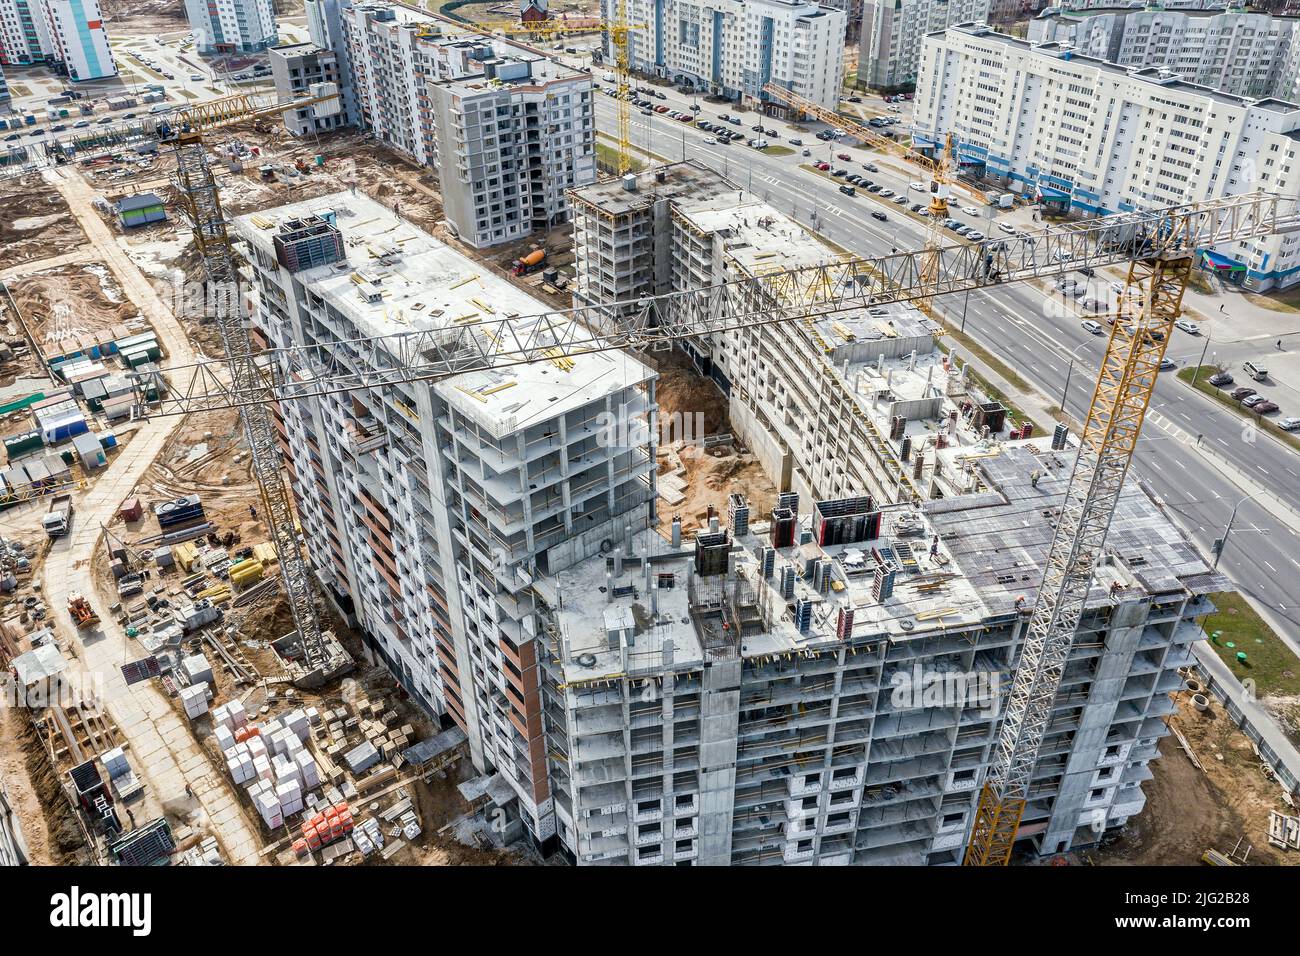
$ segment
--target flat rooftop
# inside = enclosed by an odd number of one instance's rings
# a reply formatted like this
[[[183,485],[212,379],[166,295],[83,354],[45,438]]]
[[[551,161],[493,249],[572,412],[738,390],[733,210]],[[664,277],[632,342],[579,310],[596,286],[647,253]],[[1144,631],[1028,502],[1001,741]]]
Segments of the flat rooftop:
[[[686,161],[647,169],[632,175],[635,189],[627,190],[622,177],[611,177],[572,190],[571,194],[575,199],[597,208],[609,215],[618,216],[651,208],[658,202],[668,200],[683,202],[729,196],[737,203],[746,201],[743,190],[717,173],[693,161]]]
[[[524,336],[543,324],[541,317],[560,322],[550,307],[482,264],[451,248],[367,196],[344,191],[236,217],[235,230],[242,239],[275,260],[273,240],[284,224],[310,216],[333,214],[344,241],[346,260],[298,272],[295,277],[349,320],[364,337],[394,336],[393,348],[413,332],[446,332],[425,338],[429,345],[454,343],[468,332],[482,337],[483,344],[508,344],[514,335]],[[463,374],[434,385],[439,395],[495,435],[502,435],[555,416],[654,377],[654,371],[623,352],[601,352]],[[378,301],[369,301],[362,295],[358,277],[380,292]]]
[[[752,659],[835,647],[843,614],[851,612],[853,636],[899,643],[1003,623],[1033,607],[1077,445],[1055,453],[1043,438],[951,451],[949,465],[972,461],[979,473],[978,488],[915,506],[850,503],[849,514],[879,512],[879,522],[859,541],[818,544],[813,501],[800,501],[793,545],[773,549],[771,576],[763,575],[764,552],[771,546],[771,516],[751,514],[748,531],[723,545],[727,570],[701,576],[696,563],[696,537],[684,537],[678,549],[656,531],[640,530],[615,562],[614,547],[537,583],[558,616],[566,682],[577,683],[691,668],[720,657]],[[1230,588],[1133,480],[1126,483],[1106,543],[1107,558],[1099,568],[1087,604],[1098,608],[1112,601],[1112,584],[1126,596],[1202,594]],[[894,570],[892,594],[879,601],[872,590],[877,565]],[[796,600],[809,604],[809,626],[802,630],[795,623]],[[779,586],[787,568],[793,571],[792,598],[783,597]],[[817,562],[830,569],[829,585],[817,586]]]

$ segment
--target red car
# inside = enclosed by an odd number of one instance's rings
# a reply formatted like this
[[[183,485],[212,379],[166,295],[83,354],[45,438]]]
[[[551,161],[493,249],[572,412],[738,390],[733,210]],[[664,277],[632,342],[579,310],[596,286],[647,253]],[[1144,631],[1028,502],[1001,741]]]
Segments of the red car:
[[[815,168],[821,171],[826,171],[830,170],[830,163],[821,162],[816,164],[815,163]]]
[[[1251,410],[1257,414],[1271,414],[1279,411],[1279,406],[1275,403],[1271,401],[1265,400],[1255,405]]]
[[[837,154],[837,158],[842,161],[851,161],[852,158],[849,154],[843,153]]]
[[[661,114],[667,113],[669,108],[664,105],[659,105],[654,107],[654,111]]]
[[[682,114],[676,117],[679,121],[686,122],[692,122],[693,118],[690,114]]]

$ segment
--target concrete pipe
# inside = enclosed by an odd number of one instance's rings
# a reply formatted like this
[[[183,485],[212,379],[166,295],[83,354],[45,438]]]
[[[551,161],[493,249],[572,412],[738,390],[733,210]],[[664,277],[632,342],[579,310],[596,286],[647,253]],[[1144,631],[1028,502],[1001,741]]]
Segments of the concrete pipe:
[[[1195,693],[1192,698],[1192,706],[1199,712],[1206,712],[1209,708],[1209,700],[1207,696],[1201,693]]]
[[[1184,683],[1185,689],[1192,692],[1197,692],[1201,689],[1198,681],[1191,679],[1187,679]]]

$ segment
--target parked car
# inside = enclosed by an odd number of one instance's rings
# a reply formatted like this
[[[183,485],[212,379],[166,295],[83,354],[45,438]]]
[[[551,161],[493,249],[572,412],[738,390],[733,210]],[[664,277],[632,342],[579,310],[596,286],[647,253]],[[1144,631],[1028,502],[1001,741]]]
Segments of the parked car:
[[[1249,396],[1244,397],[1241,401],[1242,406],[1248,408],[1254,408],[1266,401],[1264,396],[1258,394],[1254,394]]]
[[[817,170],[825,172],[830,170],[830,164],[823,162],[821,162],[814,165]]]
[[[912,203],[909,207],[910,211],[914,213],[919,213],[925,208],[922,204],[918,203]]]
[[[1284,430],[1291,431],[1300,430],[1300,418],[1287,416],[1281,419],[1276,424]]]
[[[1279,411],[1279,406],[1274,402],[1267,400],[1263,400],[1253,406],[1253,410],[1258,414],[1271,414]]]
[[[879,195],[883,198],[890,198],[895,195],[894,191],[890,189],[886,188],[881,188]]]
[[[1216,387],[1222,387],[1233,384],[1234,378],[1228,371],[1221,371],[1213,374],[1208,378],[1208,383]]]
[[[998,224],[998,229],[1004,233],[1011,234],[1015,232],[1014,227],[1009,224],[1004,222]]]
[[[1230,393],[1230,397],[1234,400],[1241,401],[1258,393],[1254,388],[1247,386],[1242,386],[1235,389]]]
[[[881,192],[883,187],[879,184],[873,183],[867,187],[869,192],[877,194]]]
[[[845,176],[847,171],[841,168],[840,169],[836,169],[831,172],[831,175],[836,178],[841,178]]]
[[[862,183],[862,177],[857,174],[850,174],[845,177],[847,183],[856,185]]]
[[[763,126],[760,124],[756,124],[750,128],[751,130],[757,132],[763,132]]]
[[[973,229],[968,230],[965,238],[976,243],[982,241],[986,238],[983,233]]]
[[[899,195],[893,198],[891,202],[897,205],[906,205],[908,201],[907,197],[904,195]]]

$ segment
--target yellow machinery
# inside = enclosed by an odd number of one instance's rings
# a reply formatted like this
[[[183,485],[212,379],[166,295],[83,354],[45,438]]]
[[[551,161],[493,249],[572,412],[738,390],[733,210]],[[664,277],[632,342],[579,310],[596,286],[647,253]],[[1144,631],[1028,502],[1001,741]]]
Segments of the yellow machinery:
[[[614,74],[616,78],[617,138],[617,173],[621,175],[631,171],[631,122],[630,31],[646,28],[644,24],[627,24],[626,0],[618,0],[616,21],[612,23],[598,19],[552,20],[531,22],[509,21],[487,21],[466,23],[466,27],[509,36],[525,35],[552,38],[559,35],[601,32],[609,36],[615,53]]]

